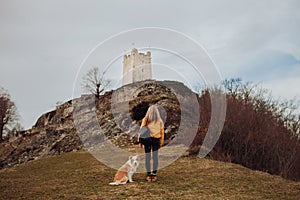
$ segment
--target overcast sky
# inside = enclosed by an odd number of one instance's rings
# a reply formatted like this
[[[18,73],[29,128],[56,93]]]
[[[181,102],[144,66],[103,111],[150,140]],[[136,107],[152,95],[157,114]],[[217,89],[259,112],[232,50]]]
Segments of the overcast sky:
[[[169,28],[183,33],[200,43],[207,51],[218,67],[223,78],[234,78],[239,77],[246,81],[253,81],[271,90],[274,96],[290,99],[296,96],[300,97],[300,11],[300,1],[296,0],[256,0],[242,1],[238,0],[222,1],[196,1],[141,0],[77,1],[47,0],[41,1],[19,0],[0,0],[0,85],[8,90],[16,104],[20,113],[22,125],[26,128],[30,128],[40,115],[55,108],[57,102],[63,102],[72,99],[73,85],[78,69],[89,52],[102,41],[122,31],[143,27],[156,27]]]

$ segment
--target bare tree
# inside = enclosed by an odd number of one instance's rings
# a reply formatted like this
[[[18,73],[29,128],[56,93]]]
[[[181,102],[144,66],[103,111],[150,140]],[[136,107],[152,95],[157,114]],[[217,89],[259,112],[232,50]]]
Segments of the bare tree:
[[[0,141],[3,141],[3,137],[5,128],[14,122],[17,118],[17,116],[16,107],[14,103],[11,99],[9,94],[2,88],[0,88]]]
[[[7,135],[9,138],[14,137],[20,136],[19,135],[23,130],[24,132],[24,127],[18,122],[16,122],[14,126],[13,126],[11,130],[10,129],[8,133],[7,134],[9,135]]]
[[[237,95],[237,93],[240,89],[242,85],[242,80],[239,78],[233,78],[229,79],[225,79],[223,82],[223,84],[228,94],[233,95]]]
[[[104,91],[110,85],[110,81],[104,78],[105,72],[106,71],[101,72],[100,73],[99,68],[95,67],[91,69],[90,69],[83,78],[83,82],[82,84],[85,89],[95,95],[96,99],[97,97],[97,100]]]

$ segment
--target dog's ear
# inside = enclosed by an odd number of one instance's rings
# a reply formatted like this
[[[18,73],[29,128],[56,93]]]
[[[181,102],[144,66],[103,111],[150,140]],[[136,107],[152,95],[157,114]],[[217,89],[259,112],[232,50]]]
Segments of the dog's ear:
[[[132,160],[132,156],[129,156],[129,160]]]

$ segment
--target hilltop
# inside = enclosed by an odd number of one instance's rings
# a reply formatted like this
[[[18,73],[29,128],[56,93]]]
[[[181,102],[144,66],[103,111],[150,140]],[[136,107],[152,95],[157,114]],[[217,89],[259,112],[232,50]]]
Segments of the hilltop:
[[[198,154],[208,132],[220,128],[216,123],[211,123],[224,107],[220,106],[214,109],[214,116],[212,116],[212,102],[211,95],[222,93],[226,95],[226,118],[222,132],[212,151],[206,156],[212,159],[240,164],[253,170],[258,170],[279,175],[290,180],[300,180],[300,157],[298,156],[300,152],[299,137],[300,118],[296,118],[292,115],[293,105],[275,102],[268,97],[264,96],[265,92],[257,90],[250,85],[244,85],[238,80],[228,80],[227,85],[227,92],[216,89],[204,89],[200,94],[196,94],[182,83],[171,81],[160,81],[149,80],[126,85],[115,90],[107,92],[96,99],[94,95],[83,95],[60,105],[54,110],[42,115],[31,129],[20,133],[17,137],[0,143],[0,169],[49,156],[69,152],[98,149],[105,142],[123,148],[132,147],[136,142],[136,136],[142,119],[150,105],[158,104],[165,122],[165,144],[181,144],[190,149],[185,155]],[[197,112],[201,116],[198,121]],[[191,143],[183,143],[189,139]],[[179,140],[183,138],[183,142]]]

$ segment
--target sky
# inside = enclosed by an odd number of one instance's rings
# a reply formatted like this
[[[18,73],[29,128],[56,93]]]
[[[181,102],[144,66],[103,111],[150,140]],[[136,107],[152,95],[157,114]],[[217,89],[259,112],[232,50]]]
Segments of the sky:
[[[289,99],[300,96],[300,11],[300,0],[246,0],[208,1],[196,0],[192,1],[160,0],[95,1],[47,0],[42,1],[24,0],[0,0],[0,85],[8,90],[19,111],[21,124],[27,129],[34,125],[36,121],[43,113],[53,110],[58,102],[64,102],[72,99],[74,83],[81,65],[93,48],[106,39],[121,32],[137,28],[148,27],[159,27],[174,30],[184,34],[201,44],[217,67],[222,78],[240,78],[245,81],[251,81],[269,89],[276,98]],[[152,56],[158,55],[153,61],[163,60],[163,53],[156,52]],[[122,65],[121,58],[114,64],[121,67],[117,71],[121,73]],[[136,46],[132,43],[132,48]]]

